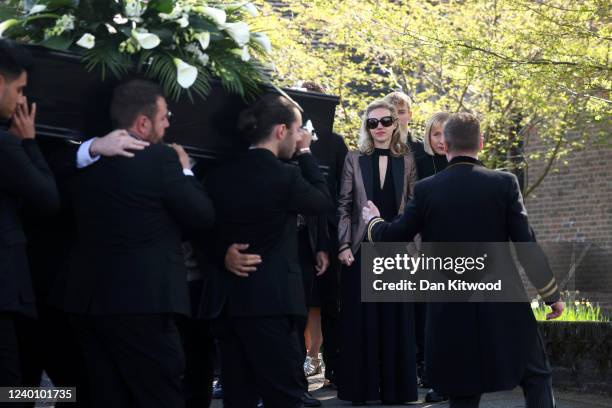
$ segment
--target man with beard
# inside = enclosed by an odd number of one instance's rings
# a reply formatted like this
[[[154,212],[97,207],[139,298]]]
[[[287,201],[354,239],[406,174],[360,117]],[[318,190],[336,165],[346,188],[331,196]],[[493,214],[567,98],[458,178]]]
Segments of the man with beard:
[[[54,305],[71,315],[87,363],[93,407],[174,407],[184,405],[182,378],[185,364],[181,341],[175,320],[176,315],[190,315],[190,309],[185,268],[181,244],[183,230],[203,230],[213,225],[214,213],[211,202],[190,169],[188,156],[180,146],[169,147],[161,143],[168,125],[168,108],[160,88],[149,81],[133,80],[116,87],[111,104],[111,117],[116,127],[127,129],[132,138],[148,142],[150,146],[136,153],[133,158],[117,157],[104,157],[75,176],[73,202],[77,227],[77,244],[72,252],[66,273],[59,278],[50,300]]]
[[[301,130],[302,120],[301,113],[291,101],[279,95],[266,95],[250,108],[241,113],[238,127],[252,145],[249,151],[232,161],[214,170],[204,182],[213,201],[217,218],[213,235],[217,241],[216,268],[203,294],[202,317],[214,319],[213,328],[220,343],[222,358],[222,378],[224,389],[224,403],[226,407],[255,408],[260,395],[266,408],[291,408],[303,406],[303,356],[299,346],[297,318],[306,316],[306,308],[300,268],[297,258],[297,214],[311,215],[324,214],[332,210],[333,203],[324,178],[310,152],[311,135]],[[242,251],[262,261],[256,266],[235,268],[226,256],[227,250],[233,243],[239,243]],[[280,161],[292,158],[297,151],[299,167]]]

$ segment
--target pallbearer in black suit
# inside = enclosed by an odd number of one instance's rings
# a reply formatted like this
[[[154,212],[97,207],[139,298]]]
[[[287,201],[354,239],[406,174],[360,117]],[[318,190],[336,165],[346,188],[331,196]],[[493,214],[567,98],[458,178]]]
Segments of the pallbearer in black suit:
[[[412,191],[417,175],[413,156],[401,140],[395,108],[385,101],[375,101],[369,105],[365,112],[360,133],[360,149],[347,155],[342,176],[339,203],[339,258],[343,265],[340,296],[341,304],[341,332],[340,355],[337,380],[339,398],[361,404],[374,400],[381,400],[385,403],[399,404],[417,399],[416,356],[414,333],[414,312],[412,303],[361,303],[361,256],[360,247],[366,233],[366,226],[361,217],[361,209],[369,199],[378,204],[385,219],[392,220],[401,213],[407,200],[412,196]]]
[[[73,199],[77,226],[77,244],[72,253],[66,274],[60,277],[51,296],[53,304],[71,315],[86,357],[94,407],[184,407],[182,380],[185,363],[181,341],[175,322],[175,314],[190,315],[190,309],[185,266],[181,247],[182,229],[203,230],[212,226],[214,218],[212,203],[189,169],[189,159],[183,149],[175,144],[172,148],[161,143],[166,129],[169,125],[166,101],[158,86],[146,81],[134,80],[119,86],[114,92],[111,108],[111,116],[116,126],[127,129],[134,138],[148,141],[152,144],[131,158],[119,157],[103,158],[77,175],[75,179]]]
[[[34,121],[36,112],[36,106],[29,106],[22,92],[27,84],[27,71],[31,64],[31,56],[22,48],[13,43],[0,40],[0,120],[12,119],[12,123],[9,132],[0,131],[0,386],[21,386],[21,374],[16,326],[16,320],[21,316],[33,317],[36,315],[33,291],[26,253],[26,239],[23,229],[20,214],[24,206],[32,208],[39,212],[51,213],[59,209],[59,195],[53,176],[38,147],[35,137]]]
[[[224,390],[224,406],[230,408],[255,408],[260,395],[266,408],[290,408],[301,407],[304,390],[303,357],[299,344],[296,317],[306,317],[306,306],[297,249],[297,214],[314,215],[328,213],[333,207],[326,181],[310,151],[310,134],[301,130],[302,120],[300,112],[292,102],[279,95],[267,95],[240,115],[239,128],[251,143],[251,149],[234,160],[217,168],[206,177],[205,184],[212,198],[216,213],[216,224],[213,236],[217,242],[217,250],[214,256],[217,267],[206,284],[203,295],[202,317],[215,318],[214,329],[220,344],[222,357],[222,378]],[[233,243],[242,244],[247,253],[261,259],[255,270],[236,269],[224,260],[226,249]],[[278,159],[290,159],[297,152],[298,167]]]
[[[525,393],[528,407],[554,408],[550,368],[530,305],[525,303],[429,303],[426,331],[426,363],[432,386],[449,397],[451,408],[477,407],[482,393],[506,390],[521,385]],[[363,216],[368,223],[368,234],[371,241],[409,241],[419,232],[424,242],[533,242],[533,236],[530,229],[517,178],[512,174],[487,169],[476,158],[483,145],[478,121],[472,114],[460,113],[452,116],[445,125],[444,136],[449,164],[445,170],[416,184],[413,198],[407,206],[402,217],[390,223],[380,218],[378,209],[371,202],[363,209]],[[555,318],[561,315],[563,308],[556,282],[543,253],[537,248],[529,253],[529,259],[517,245],[518,256],[533,284],[553,310],[548,318]],[[535,261],[539,268],[529,268]]]
[[[78,170],[94,163],[101,156],[133,156],[135,150],[141,150],[149,144],[135,139],[124,130],[115,130],[103,137],[91,139],[79,145],[64,143],[53,143],[54,150],[48,143],[42,150],[55,177],[60,193],[61,207],[58,213],[51,216],[38,214],[32,211],[27,211],[23,213],[24,229],[28,243],[27,248],[28,258],[36,300],[37,319],[23,317],[17,320],[17,327],[23,386],[39,386],[44,371],[56,387],[77,387],[79,391],[77,402],[56,402],[55,408],[66,406],[72,408],[89,407],[87,372],[85,366],[84,357],[78,344],[75,332],[69,321],[69,316],[48,304],[48,295],[55,279],[65,264],[75,239],[74,222],[70,206],[69,187],[71,178]],[[34,408],[35,402],[26,404]]]

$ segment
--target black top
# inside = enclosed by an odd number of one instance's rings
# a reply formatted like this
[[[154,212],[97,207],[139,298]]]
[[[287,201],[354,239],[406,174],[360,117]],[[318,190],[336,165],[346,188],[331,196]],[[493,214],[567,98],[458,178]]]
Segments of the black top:
[[[390,149],[378,149],[377,147],[372,155],[374,175],[374,180],[373,203],[380,209],[381,217],[388,221],[393,220],[397,214],[398,209],[395,197],[395,189],[393,177],[393,173],[391,170],[391,161],[389,158],[388,161],[384,182],[382,189],[380,183],[380,175],[379,158],[382,156],[390,156]]]
[[[426,153],[417,160],[417,175],[419,180],[423,179],[427,177],[432,176],[438,173],[443,170],[447,167],[448,163],[446,156],[435,154],[432,156]]]
[[[333,202],[325,179],[312,155],[304,154],[298,157],[298,166],[282,162],[271,152],[265,149],[253,149],[211,171],[205,179],[205,184],[213,202],[217,215],[214,231],[199,240],[197,247],[200,256],[208,254],[211,264],[204,283],[200,316],[204,318],[216,318],[224,308],[229,317],[305,315],[306,311],[302,278],[297,251],[297,214],[318,215],[329,213],[333,208]],[[247,252],[261,255],[262,263],[257,266],[257,272],[245,279],[236,276],[224,269],[223,261],[226,248],[233,243],[244,243],[250,245]]]
[[[20,140],[11,133],[0,131],[0,312],[15,312],[35,316],[34,299],[26,255],[26,240],[21,219],[21,212],[24,207],[46,214],[55,212],[59,207],[59,197],[53,175],[41,153],[35,140]]]
[[[448,163],[446,156],[435,154],[432,156],[425,152],[424,148],[424,144],[422,140],[418,139],[416,141],[408,140],[407,144],[414,156],[417,169],[417,176],[419,180],[432,176],[445,169]]]
[[[74,179],[74,189],[72,197],[77,228],[77,244],[70,257],[68,268],[61,273],[50,296],[51,303],[69,313],[96,315],[166,313],[190,314],[187,280],[182,249],[182,228],[190,230],[205,230],[213,225],[214,215],[212,203],[195,177],[185,176],[176,153],[169,146],[154,144],[130,157],[102,157],[97,163],[78,172]]]

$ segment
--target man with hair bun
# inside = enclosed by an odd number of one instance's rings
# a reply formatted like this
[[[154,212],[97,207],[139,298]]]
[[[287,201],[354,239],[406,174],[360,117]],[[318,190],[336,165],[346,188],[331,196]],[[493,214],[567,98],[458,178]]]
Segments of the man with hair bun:
[[[302,114],[291,101],[279,95],[266,95],[240,114],[238,129],[251,145],[247,152],[214,170],[206,177],[205,185],[213,201],[217,218],[213,234],[217,243],[212,263],[216,266],[211,272],[211,284],[204,290],[201,317],[213,319],[213,329],[220,343],[225,407],[255,407],[261,395],[265,408],[295,408],[303,406],[303,359],[298,340],[298,318],[305,318],[306,310],[300,265],[297,260],[297,214],[311,215],[326,214],[334,209],[326,181],[310,151],[311,135],[302,130]],[[247,267],[235,266],[226,252],[233,243],[239,243],[240,250],[254,261]],[[291,158],[297,155],[298,166],[282,162]]]

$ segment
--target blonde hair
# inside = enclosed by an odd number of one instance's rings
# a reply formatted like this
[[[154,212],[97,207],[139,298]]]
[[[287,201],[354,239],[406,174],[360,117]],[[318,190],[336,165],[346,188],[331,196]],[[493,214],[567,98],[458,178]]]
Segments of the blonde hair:
[[[372,154],[375,148],[373,138],[370,131],[366,125],[369,114],[374,110],[379,108],[388,109],[396,124],[398,119],[394,105],[384,100],[376,100],[368,105],[364,113],[360,130],[358,147],[360,152],[367,155]],[[401,156],[407,153],[407,145],[401,141],[401,135],[399,129],[396,125],[391,138],[390,149],[392,156]]]
[[[451,114],[447,112],[436,112],[428,119],[425,125],[425,130],[423,143],[424,145],[424,150],[428,155],[433,156],[435,154],[431,146],[431,134],[433,127],[438,125],[442,125],[450,118]]]
[[[402,92],[396,91],[385,96],[384,100],[391,104],[398,110],[401,108],[406,108],[410,113],[412,110],[412,105],[410,97],[406,94]],[[412,142],[418,141],[411,133],[408,129],[400,129],[403,143],[408,143],[408,138]]]
[[[410,112],[412,108],[411,98],[406,94],[402,92],[396,91],[385,96],[383,100],[391,104],[396,107],[406,107]]]

